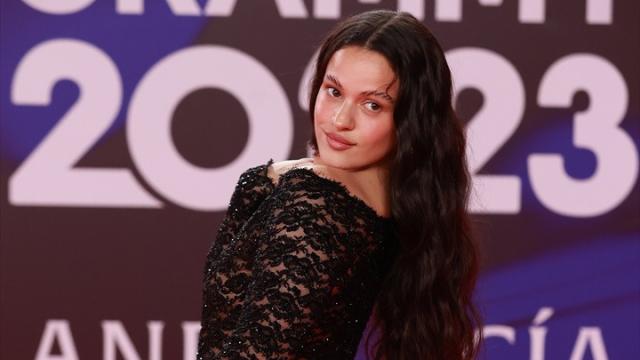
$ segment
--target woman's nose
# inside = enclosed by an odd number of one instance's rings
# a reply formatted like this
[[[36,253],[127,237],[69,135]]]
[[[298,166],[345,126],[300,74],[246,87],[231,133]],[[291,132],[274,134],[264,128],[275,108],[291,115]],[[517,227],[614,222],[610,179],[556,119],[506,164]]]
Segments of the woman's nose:
[[[350,106],[347,101],[344,101],[336,111],[333,118],[333,123],[335,127],[339,129],[343,129],[347,130],[353,128],[353,121],[352,117],[350,113]]]

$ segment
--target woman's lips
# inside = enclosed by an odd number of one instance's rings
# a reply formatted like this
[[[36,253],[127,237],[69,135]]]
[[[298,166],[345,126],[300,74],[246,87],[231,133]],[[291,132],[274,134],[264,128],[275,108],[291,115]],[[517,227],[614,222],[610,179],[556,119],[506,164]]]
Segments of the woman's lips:
[[[355,145],[344,138],[336,134],[330,133],[325,133],[327,141],[330,147],[336,150],[344,150],[349,148]]]

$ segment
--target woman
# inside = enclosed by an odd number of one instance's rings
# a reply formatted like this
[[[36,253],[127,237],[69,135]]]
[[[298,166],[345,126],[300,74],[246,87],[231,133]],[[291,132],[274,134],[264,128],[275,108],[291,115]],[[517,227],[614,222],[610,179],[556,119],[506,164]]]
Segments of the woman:
[[[465,142],[462,128],[452,108],[450,72],[439,44],[430,32],[410,14],[374,10],[348,19],[337,26],[321,46],[311,89],[313,158],[266,164],[249,169],[241,177],[206,263],[202,327],[199,344],[199,359],[241,358],[256,359],[353,359],[370,313],[378,339],[370,344],[375,359],[472,359],[478,349],[473,337],[481,322],[471,299],[477,272],[476,254],[469,232],[466,210],[469,181],[465,160]]]

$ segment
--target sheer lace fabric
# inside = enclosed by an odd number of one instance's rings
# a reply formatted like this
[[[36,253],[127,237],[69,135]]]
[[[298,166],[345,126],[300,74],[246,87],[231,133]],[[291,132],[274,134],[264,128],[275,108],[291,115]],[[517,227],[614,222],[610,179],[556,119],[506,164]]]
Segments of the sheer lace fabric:
[[[241,174],[227,212],[206,260],[203,288],[202,326],[198,346],[198,359],[353,359],[381,283],[395,254],[392,221],[379,216],[362,201],[352,196],[341,184],[318,175],[309,169],[292,169],[281,175],[276,185],[267,174],[271,161],[266,164],[252,168]]]

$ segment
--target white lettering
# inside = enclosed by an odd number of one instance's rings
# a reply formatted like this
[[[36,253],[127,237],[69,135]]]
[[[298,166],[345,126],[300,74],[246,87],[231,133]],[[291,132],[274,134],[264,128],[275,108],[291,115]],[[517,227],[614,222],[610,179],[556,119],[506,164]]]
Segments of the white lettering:
[[[535,23],[540,24],[545,22],[546,18],[546,0],[519,0],[518,9],[518,20],[522,23]],[[586,20],[588,24],[612,24],[612,0],[586,0]],[[458,22],[462,21],[462,0],[435,0],[435,20],[442,21]],[[478,0],[479,4],[483,6],[499,6],[503,4],[503,0]],[[407,3],[418,7],[418,3],[422,4],[421,0],[399,0],[399,3]]]
[[[167,0],[168,5],[170,6],[171,10],[175,15],[184,16],[198,16],[202,15],[200,7],[196,0]]]
[[[402,11],[407,12],[411,14],[418,19],[422,20],[425,18],[424,1],[422,0],[398,0],[398,11]],[[448,4],[451,2],[449,0],[445,1],[437,0],[435,5],[437,14],[438,9],[442,9],[445,5],[443,4]],[[453,0],[452,3],[456,3]]]
[[[613,0],[587,0],[586,5],[586,22],[589,24],[612,24],[613,20]]]
[[[575,178],[566,172],[563,154],[533,154],[529,156],[528,163],[529,176],[533,191],[544,206],[559,214],[575,217],[590,217],[602,215],[612,210],[624,201],[634,188],[639,171],[639,162],[638,153],[632,137],[620,124],[625,118],[629,104],[629,91],[622,74],[609,60],[598,55],[583,53],[569,54],[559,59],[546,71],[541,80],[538,95],[538,102],[542,107],[559,108],[571,108],[576,92],[583,91],[589,96],[589,105],[586,109],[577,111],[573,120],[573,144],[576,148],[587,149],[595,155],[596,165],[592,175],[586,179]]]
[[[220,210],[226,208],[235,180],[239,174],[252,164],[263,162],[266,153],[280,159],[288,157],[293,141],[293,117],[286,94],[276,77],[258,60],[234,48],[211,45],[200,45],[182,49],[162,59],[147,72],[132,95],[127,118],[127,140],[132,158],[137,168],[152,187],[175,203],[188,208],[202,210]],[[171,124],[174,110],[185,96],[198,89],[215,88],[223,90],[234,96],[244,106],[250,125],[250,129],[246,146],[232,163],[213,169],[197,167],[187,161],[178,153],[171,137]],[[268,137],[263,134],[279,134],[275,137]],[[215,118],[215,121],[229,121],[223,118]],[[227,188],[229,192],[219,190]]]
[[[77,360],[79,359],[70,328],[68,320],[48,320],[36,354],[35,360]],[[57,339],[61,352],[60,356],[51,354],[56,338]]]
[[[136,15],[140,15],[144,13],[144,0],[115,0],[116,9],[116,13],[121,14]]]
[[[315,18],[322,19],[339,19],[341,12],[341,7],[340,0],[315,0],[313,3],[313,13]]]
[[[51,105],[53,90],[59,81],[70,80],[78,87],[79,97],[34,150],[12,175],[9,181],[9,199],[13,205],[109,207],[119,206],[142,207],[161,207],[162,203],[158,201],[139,184],[129,169],[82,167],[76,169],[75,165],[109,128],[115,120],[122,104],[122,81],[117,67],[109,55],[91,43],[75,39],[58,38],[42,42],[33,48],[19,61],[11,86],[11,102],[16,105],[42,106]]]
[[[308,18],[309,15],[304,3],[303,0],[274,0],[279,13],[283,18]],[[238,0],[209,0],[205,8],[205,14],[208,16],[231,16]],[[326,6],[322,6],[324,11],[329,8],[331,4]],[[316,5],[317,7],[321,5]]]
[[[83,10],[92,4],[96,0],[22,0],[25,4],[38,11],[53,15],[66,15],[76,13]]]
[[[197,0],[165,0],[171,11],[176,16],[204,16],[231,17],[238,0],[208,0],[203,10]],[[22,0],[25,4],[38,11],[53,15],[67,15],[79,12],[93,4],[96,0]],[[612,24],[613,18],[613,0],[586,0],[586,12],[585,16],[587,24],[602,25]],[[545,22],[546,0],[518,0],[518,20],[522,23],[533,23],[540,24]],[[435,0],[434,9],[436,21],[453,22],[461,22],[463,14],[462,0]],[[279,14],[284,18],[309,18],[309,13],[303,0],[274,0]],[[313,0],[313,18],[320,19],[339,19],[341,15],[341,0]],[[115,0],[115,10],[117,14],[132,15],[144,15],[145,0]],[[397,10],[407,12],[421,20],[425,19],[425,0],[397,0]],[[504,0],[476,0],[481,6],[503,6]],[[364,4],[379,4],[382,0],[357,0]]]
[[[484,6],[498,6],[502,5],[503,1],[504,0],[478,0],[479,3]]]
[[[200,327],[200,322],[194,321],[186,321],[182,323],[183,339],[183,360],[192,360],[196,358],[197,354],[197,346],[199,335]]]
[[[162,360],[162,333],[164,326],[164,322],[160,321],[151,321],[147,323],[149,335],[149,360]]]
[[[488,325],[484,327],[483,332],[484,339],[491,337],[498,337],[506,340],[510,345],[514,345],[516,341],[516,333],[514,328],[509,326],[503,325]]]
[[[553,308],[549,307],[542,307],[537,313],[533,321],[533,326],[529,328],[530,339],[530,360],[544,360],[545,346],[545,339],[547,332],[547,327],[541,327],[542,323],[546,322],[553,314],[554,312]]]
[[[180,16],[199,16],[203,15],[197,0],[166,0],[173,14]],[[116,12],[122,14],[144,14],[144,0],[116,0]]]
[[[519,21],[523,23],[544,23],[545,19],[545,0],[519,0]],[[436,20],[441,21],[458,22],[462,21],[462,0],[435,0],[435,16]],[[478,0],[479,4],[483,6],[499,6],[503,4],[503,0]]]
[[[514,65],[510,61],[494,51],[482,48],[466,47],[447,51],[446,55],[454,81],[454,105],[459,94],[467,88],[475,89],[481,93],[484,99],[482,107],[469,122],[466,129],[468,136],[467,156],[469,160],[469,168],[473,178],[473,188],[470,200],[470,210],[476,213],[498,213],[509,214],[518,213],[521,208],[521,181],[519,177],[511,175],[492,175],[478,174],[481,170],[511,137],[522,121],[525,108],[525,93],[523,81]]]
[[[600,328],[596,327],[581,327],[579,333],[577,340],[569,360],[580,360],[584,359],[585,353],[588,346],[591,350],[592,358],[595,360],[608,360],[608,357]]]
[[[125,360],[142,360],[139,354],[136,350],[131,340],[121,322],[116,320],[108,321],[102,321],[103,339],[103,360],[116,360],[116,349],[119,349]]]
[[[546,3],[545,0],[520,0],[519,5],[518,16],[520,23],[536,23],[540,24],[545,22],[546,19],[545,10]]]

